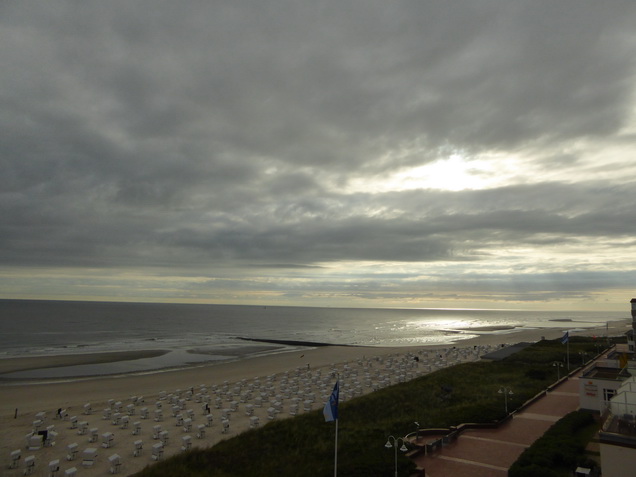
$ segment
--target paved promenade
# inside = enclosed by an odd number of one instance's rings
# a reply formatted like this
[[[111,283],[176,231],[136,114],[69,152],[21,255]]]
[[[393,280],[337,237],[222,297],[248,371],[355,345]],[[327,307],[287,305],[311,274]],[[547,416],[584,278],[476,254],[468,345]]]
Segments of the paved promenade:
[[[506,423],[496,429],[467,430],[463,432],[457,440],[428,456],[422,455],[413,459],[418,467],[425,469],[427,477],[507,477],[508,469],[521,453],[545,432],[555,422],[570,412],[577,410],[579,406],[579,374],[562,383],[553,390],[517,414]]]

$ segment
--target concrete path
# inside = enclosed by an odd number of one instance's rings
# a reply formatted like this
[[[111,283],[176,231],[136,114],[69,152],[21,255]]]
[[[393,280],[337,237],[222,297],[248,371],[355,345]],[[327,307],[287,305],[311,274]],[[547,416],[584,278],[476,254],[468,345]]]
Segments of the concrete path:
[[[419,468],[424,468],[427,477],[507,477],[509,468],[524,450],[543,434],[551,425],[570,412],[577,410],[579,406],[579,379],[578,374],[561,384],[551,392],[536,401],[503,425],[496,429],[470,430],[464,431],[457,440],[429,456],[421,455],[413,459]]]

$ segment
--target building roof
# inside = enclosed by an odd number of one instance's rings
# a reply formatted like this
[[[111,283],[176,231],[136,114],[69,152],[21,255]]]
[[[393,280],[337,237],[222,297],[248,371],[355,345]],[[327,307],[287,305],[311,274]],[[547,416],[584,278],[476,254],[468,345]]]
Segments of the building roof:
[[[598,366],[594,366],[583,374],[581,377],[583,379],[598,379],[618,381],[625,381],[626,379],[631,377],[631,375],[626,368],[622,368]]]
[[[636,377],[630,377],[624,381],[618,389],[616,394],[611,398],[608,413],[603,423],[599,436],[602,443],[622,446],[636,448]]]

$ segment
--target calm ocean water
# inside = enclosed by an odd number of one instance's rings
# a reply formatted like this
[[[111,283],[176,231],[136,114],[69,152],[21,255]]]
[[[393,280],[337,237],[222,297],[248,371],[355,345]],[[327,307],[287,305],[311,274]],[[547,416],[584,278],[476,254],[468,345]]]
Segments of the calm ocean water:
[[[485,333],[508,335],[521,329],[540,328],[572,329],[601,326],[610,321],[628,318],[628,313],[610,312],[541,312],[497,310],[383,309],[361,309],[168,304],[0,300],[0,357],[25,356],[129,350],[158,349],[182,350],[196,348],[219,350],[252,346],[256,344],[236,339],[237,337],[322,342],[337,344],[381,346],[408,346],[422,344],[449,344]],[[478,328],[485,327],[512,327],[506,330],[484,331]]]

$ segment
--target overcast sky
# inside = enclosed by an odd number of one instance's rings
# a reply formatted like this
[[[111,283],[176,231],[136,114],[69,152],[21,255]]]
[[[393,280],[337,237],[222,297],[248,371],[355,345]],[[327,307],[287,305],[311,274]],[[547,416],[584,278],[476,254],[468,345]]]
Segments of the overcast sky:
[[[437,307],[626,310],[636,290],[636,2],[632,0],[600,2],[580,0],[358,0],[58,1],[2,0],[0,4],[0,297],[380,307]]]

